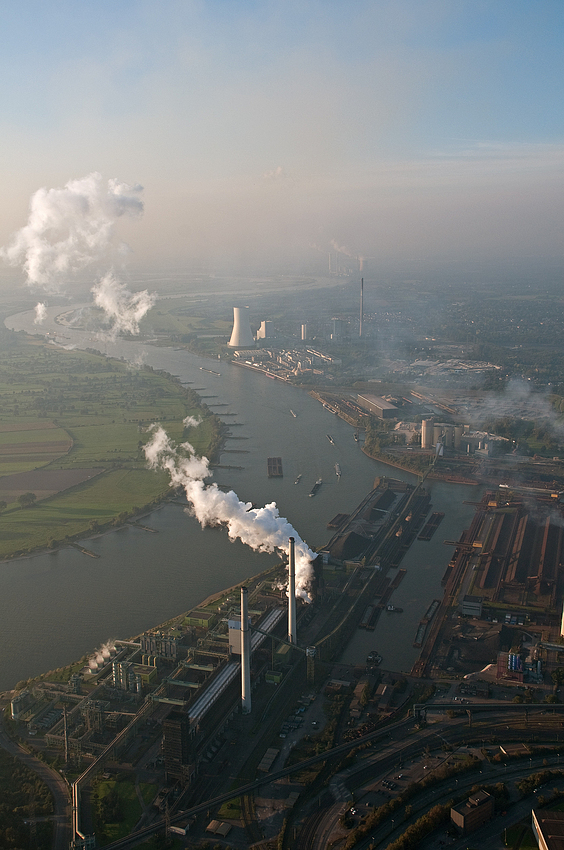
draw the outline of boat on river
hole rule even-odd
[[[312,497],[316,495],[318,491],[322,484],[322,478],[319,478],[315,483],[312,488],[312,489],[309,494],[309,497]]]
[[[291,409],[290,410],[291,415],[295,418],[297,418],[297,414]]]
[[[335,465],[335,471],[338,478],[342,477],[341,476],[341,470],[340,465],[341,464],[337,463]]]
[[[268,477],[283,477],[282,459],[279,457],[268,457],[267,460],[267,471]]]
[[[403,613],[403,608],[389,604],[388,604],[386,608],[387,612],[402,613]]]
[[[332,435],[328,434],[326,434],[326,436],[329,441],[332,445],[334,445],[334,441]]]
[[[294,482],[295,486],[296,485],[299,483],[302,477],[302,475],[300,472]]]

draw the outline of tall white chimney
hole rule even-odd
[[[363,278],[361,278],[360,297],[360,310],[359,333],[359,337],[362,337],[363,333]]]
[[[242,711],[245,715],[251,712],[251,691],[250,668],[250,632],[248,622],[248,607],[247,588],[243,586],[241,589],[241,703]]]
[[[295,585],[295,541],[293,537],[289,537],[289,587],[288,610],[288,639],[291,644],[297,644],[296,623],[296,608]]]
[[[234,317],[234,321],[232,333],[228,346],[232,348],[255,348],[255,341],[251,332],[249,316],[249,307],[233,307]]]

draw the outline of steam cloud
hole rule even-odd
[[[349,248],[343,245],[341,245],[333,239],[329,242],[334,251],[341,253],[349,257],[353,257],[353,255]]]
[[[35,313],[34,324],[41,324],[45,320],[46,314],[46,304],[42,302],[37,302],[35,309]]]
[[[31,197],[28,223],[15,233],[9,245],[0,249],[0,257],[12,266],[20,266],[26,275],[28,285],[40,287],[50,294],[61,294],[70,274],[102,260],[109,261],[114,242],[115,223],[122,215],[137,219],[143,213],[142,186],[130,186],[113,179],[105,182],[99,173],[95,172],[83,178],[69,181],[63,188],[51,189],[41,188]],[[123,331],[138,333],[140,320],[155,303],[155,296],[147,292],[131,293],[111,274],[107,274],[92,289],[95,304],[102,309],[113,334]],[[127,246],[122,244],[118,248],[123,254]]]
[[[183,423],[186,428],[191,427],[196,427],[200,424],[201,420],[200,418],[195,417],[191,416],[187,416],[183,421]]]
[[[262,508],[253,508],[251,504],[242,502],[232,490],[226,493],[220,490],[216,483],[205,484],[204,479],[210,476],[208,459],[196,457],[193,446],[186,442],[177,447],[170,439],[162,427],[154,424],[152,439],[143,447],[149,467],[168,471],[172,486],[182,486],[195,516],[202,526],[226,526],[231,542],[238,539],[256,551],[271,553],[275,551],[289,552],[289,537],[295,537],[296,595],[309,600],[307,586],[312,576],[311,561],[316,557],[286,519],[280,516],[275,502],[271,503]]]
[[[94,303],[103,310],[111,326],[113,333],[126,332],[133,334],[139,333],[139,322],[155,303],[156,296],[146,290],[132,294],[125,286],[118,281],[112,273],[108,273],[91,291],[94,296]]]

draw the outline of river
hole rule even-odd
[[[273,556],[260,555],[237,543],[231,545],[223,529],[203,529],[179,505],[164,505],[142,521],[159,532],[155,535],[131,526],[82,542],[101,557],[95,560],[71,548],[0,564],[0,639],[2,647],[0,690],[12,687],[18,681],[67,664],[92,651],[108,639],[131,637],[200,603],[207,595],[238,583],[275,563]],[[274,501],[310,547],[322,546],[331,537],[326,524],[336,514],[352,511],[372,487],[376,476],[387,475],[414,482],[414,476],[367,458],[353,439],[353,428],[326,410],[306,392],[229,363],[206,360],[185,351],[120,340],[113,342],[93,341],[91,334],[64,328],[65,342],[82,347],[93,347],[136,364],[145,363],[190,381],[211,408],[216,410],[232,427],[233,439],[228,439],[222,457],[220,463],[244,469],[216,469],[213,476],[219,484],[231,486],[242,499],[260,505]],[[474,509],[463,501],[479,499],[481,488],[428,481],[434,510],[446,512],[444,520],[431,542],[416,541],[400,565],[408,572],[390,601],[404,609],[402,614],[382,614],[374,632],[357,632],[341,657],[346,662],[362,661],[370,648],[381,652],[385,669],[409,671],[419,652],[412,645],[418,622],[433,598],[442,596],[440,581],[453,551],[442,540],[455,540],[470,523]],[[32,310],[6,319],[9,328],[35,332]],[[284,478],[267,478],[266,457],[282,457]],[[50,311],[42,330],[62,330],[53,320],[61,308]],[[312,485],[320,476],[324,482],[315,498],[307,496]],[[335,462],[341,466],[341,478],[335,475]],[[219,372],[219,376],[202,371],[201,367]]]

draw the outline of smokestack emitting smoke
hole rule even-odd
[[[296,594],[309,601],[307,586],[312,577],[311,562],[315,556],[286,519],[280,516],[275,502],[260,508],[254,508],[251,503],[243,503],[233,490],[226,493],[220,490],[216,483],[206,484],[204,480],[210,476],[208,459],[196,457],[194,448],[187,442],[176,447],[161,426],[153,425],[153,436],[143,449],[150,468],[168,470],[172,486],[183,486],[194,515],[202,527],[222,525],[226,527],[231,541],[238,539],[256,551],[271,553],[278,550],[288,555],[290,537],[295,538]]]
[[[360,297],[360,314],[359,333],[359,337],[362,337],[363,331],[363,278],[361,278]]]
[[[289,580],[288,595],[289,599],[288,604],[288,639],[290,643],[297,644],[296,623],[295,579],[295,542],[293,537],[289,537]]]
[[[250,633],[248,621],[248,592],[246,586],[241,586],[241,622],[240,626],[241,634],[241,703],[242,711],[245,715],[251,712],[251,691],[250,668]]]
[[[61,294],[68,283],[68,276],[98,261],[110,262],[116,221],[123,216],[138,218],[143,213],[142,186],[130,186],[113,178],[105,183],[100,174],[95,172],[83,178],[69,181],[63,188],[53,189],[41,188],[33,195],[30,202],[30,212],[27,224],[15,233],[9,245],[0,249],[0,255],[10,266],[20,266],[26,275],[28,285],[39,287],[51,294]],[[104,311],[111,333],[116,334],[122,331],[138,333],[140,320],[155,303],[155,295],[146,292],[130,293],[113,274],[105,274],[92,288],[94,303]],[[45,306],[40,303],[36,308],[36,324],[45,317]],[[118,253],[123,255],[127,247],[123,243],[118,246]]]

